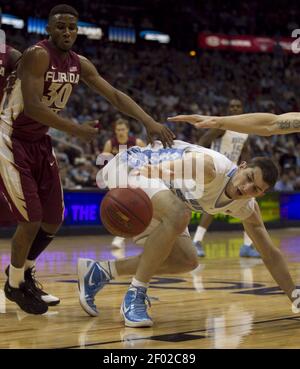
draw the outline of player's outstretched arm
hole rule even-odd
[[[251,113],[239,115],[219,117],[215,116],[191,115],[180,115],[168,118],[169,121],[180,122],[186,122],[191,124],[198,128],[212,128],[235,131],[243,133],[254,134],[264,136],[269,136],[277,134],[286,134],[300,132],[300,113],[289,113],[278,115],[267,113]]]
[[[127,95],[114,87],[101,77],[95,67],[87,58],[80,56],[81,68],[81,79],[93,90],[105,98],[119,111],[143,123],[147,131],[150,142],[153,142],[153,136],[158,136],[164,145],[172,146],[173,142],[174,134],[166,127],[155,121],[136,103]]]
[[[287,263],[281,252],[274,245],[264,225],[259,208],[258,204],[256,202],[254,211],[250,217],[243,221],[244,228],[247,233],[252,240],[255,246],[261,255],[264,263],[275,280],[278,284],[280,288],[284,291],[291,301],[293,301],[292,293],[296,288],[288,269]]]
[[[18,72],[21,80],[21,87],[24,104],[24,111],[27,116],[43,124],[88,140],[92,139],[98,132],[98,130],[87,125],[79,125],[68,119],[62,118],[55,113],[42,101],[43,97],[44,83],[44,76],[48,69],[49,61],[49,57],[47,51],[38,47],[33,47],[24,52]],[[53,95],[48,98],[56,98]]]

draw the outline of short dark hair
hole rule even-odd
[[[114,123],[114,129],[119,125],[124,125],[122,124],[126,125],[127,128],[130,129],[130,126],[128,120],[122,118],[118,118]]]
[[[79,16],[79,14],[76,9],[71,6],[67,4],[60,4],[53,7],[50,12],[49,15],[48,19],[49,19],[53,16],[59,14],[69,14],[73,15],[78,18]]]
[[[257,157],[253,159],[252,160],[247,166],[251,168],[258,167],[261,169],[262,173],[263,181],[268,184],[270,188],[275,187],[274,186],[278,179],[279,175],[279,170],[276,164],[270,158],[266,157]]]

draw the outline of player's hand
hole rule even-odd
[[[172,147],[173,143],[173,139],[176,137],[172,131],[167,127],[157,122],[153,121],[151,124],[146,127],[147,131],[148,140],[152,145],[154,142],[154,137],[157,137],[162,143],[164,147],[168,147],[166,146]]]
[[[220,126],[219,117],[213,116],[198,115],[194,114],[196,115],[180,115],[173,117],[168,117],[167,121],[180,122],[186,122],[192,125],[198,129],[205,128],[220,128]]]
[[[78,130],[79,128],[77,135],[80,138],[85,141],[92,141],[97,135],[99,131],[99,127],[100,125],[98,120],[93,120],[95,121],[87,121],[80,125],[78,125]]]
[[[93,120],[91,121],[87,121],[82,124],[82,126],[88,126],[92,128],[100,129],[101,128],[101,124],[100,124],[99,120]]]

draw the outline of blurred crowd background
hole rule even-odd
[[[76,51],[91,59],[102,76],[114,86],[128,94],[158,121],[169,125],[178,139],[197,143],[203,132],[184,124],[177,125],[166,123],[166,117],[178,114],[195,114],[226,115],[229,99],[238,98],[243,102],[245,112],[270,112],[278,114],[291,111],[300,111],[300,56],[285,53],[277,46],[272,53],[238,53],[231,51],[207,51],[196,48],[194,41],[200,31],[280,37],[290,37],[292,31],[300,26],[299,5],[294,1],[250,2],[198,1],[194,0],[184,1],[137,0],[91,2],[83,0],[67,2],[79,9],[80,17],[86,21],[95,22],[101,26],[107,25],[157,28],[170,34],[173,41],[167,45],[152,43],[125,44],[103,40],[89,40],[80,36],[76,45]],[[55,130],[51,130],[55,148],[60,164],[64,188],[70,189],[96,186],[95,179],[99,169],[95,164],[97,155],[102,152],[104,144],[113,134],[113,122],[121,116],[111,105],[81,84],[70,100],[63,114],[80,123],[88,120],[99,119],[103,128],[100,135],[89,145]],[[270,156],[276,160],[281,170],[281,177],[276,186],[277,191],[300,191],[300,133],[283,136],[264,137],[250,136],[251,156]],[[46,0],[32,1],[1,1],[2,11],[22,17],[31,16],[46,17],[50,9]],[[10,29],[7,33],[8,43],[21,51],[44,37]],[[132,134],[146,140],[145,131],[140,123],[129,119]],[[196,51],[194,57],[189,53],[192,49]]]

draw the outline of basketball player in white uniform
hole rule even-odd
[[[108,163],[102,174],[102,180],[111,188],[117,185],[109,176],[113,171],[123,179],[125,172],[129,172],[128,181],[130,186],[138,186],[150,197],[154,210],[152,222],[144,232],[135,238],[135,242],[144,246],[144,250],[141,255],[120,260],[99,262],[88,259],[78,259],[78,266],[80,297],[81,306],[91,317],[99,314],[94,301],[95,295],[112,279],[120,275],[135,275],[120,308],[126,326],[133,327],[151,326],[153,322],[147,311],[147,289],[152,275],[188,272],[198,267],[198,260],[195,248],[187,228],[190,221],[191,209],[212,214],[222,213],[229,214],[242,220],[245,229],[260,253],[264,262],[274,279],[291,300],[295,287],[282,254],[274,245],[264,226],[257,203],[254,198],[262,195],[275,184],[279,171],[269,158],[257,158],[247,165],[243,163],[238,167],[223,155],[215,151],[181,141],[175,141],[172,148],[166,149],[157,140],[154,147],[148,146],[144,148],[134,147],[118,155]],[[182,173],[180,168],[184,168],[184,177]]]
[[[236,164],[243,161],[249,162],[250,156],[248,146],[248,134],[235,132],[228,130],[227,131],[216,129],[211,129],[204,134],[199,141],[199,145],[206,147],[210,147],[213,150],[219,152]],[[201,219],[194,236],[193,241],[197,249],[198,256],[203,257],[206,255],[202,245],[203,240],[207,230],[213,221],[213,216],[205,213],[201,217]],[[244,243],[240,250],[240,257],[255,257],[259,259],[260,255],[252,245],[252,242],[246,232],[244,232]],[[230,99],[228,107],[228,111],[229,115],[238,115],[243,113],[243,103],[238,99]]]

